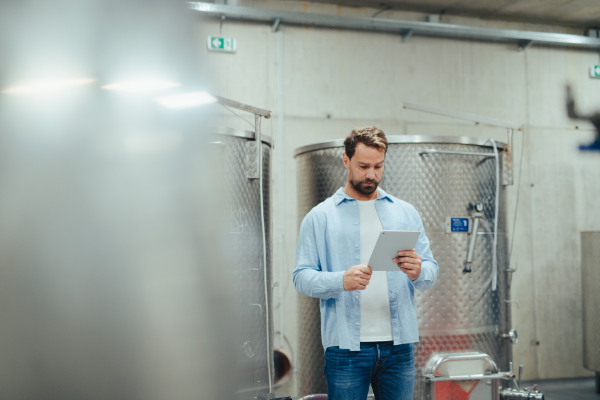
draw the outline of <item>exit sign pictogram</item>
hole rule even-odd
[[[235,52],[237,48],[237,42],[235,38],[219,37],[213,36],[209,36],[207,40],[207,47],[209,51],[231,52]]]

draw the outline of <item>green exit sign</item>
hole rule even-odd
[[[600,65],[592,65],[590,69],[590,76],[593,78],[600,78]]]
[[[220,37],[212,36],[208,36],[207,43],[207,47],[209,51],[228,52],[234,53],[237,49],[237,42],[235,38]]]

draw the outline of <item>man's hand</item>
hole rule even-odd
[[[421,270],[422,259],[420,255],[416,253],[415,248],[411,251],[402,251],[398,252],[398,257],[392,259],[394,263],[397,263],[398,267],[407,275],[409,279],[414,281],[419,277]]]
[[[349,291],[364,290],[368,284],[371,277],[372,272],[371,268],[364,264],[354,266],[350,267],[343,275],[343,282],[344,290]]]

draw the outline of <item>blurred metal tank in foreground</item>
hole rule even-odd
[[[596,391],[600,394],[600,292],[597,285],[600,281],[600,232],[596,231],[590,231],[588,232],[581,232],[582,250],[582,288],[583,306],[584,360],[583,364],[585,368],[595,372],[596,380]]]
[[[415,206],[421,215],[433,254],[440,267],[439,275],[436,285],[424,292],[415,291],[420,342],[415,344],[414,351],[417,372],[415,399],[420,399],[426,388],[421,374],[429,358],[439,353],[470,351],[483,352],[491,357],[501,371],[507,371],[513,355],[508,335],[510,329],[509,288],[507,278],[508,257],[506,236],[505,189],[500,184],[498,232],[498,288],[493,292],[490,285],[493,273],[492,260],[494,210],[496,186],[496,174],[493,149],[480,139],[456,137],[420,136],[388,136],[389,145],[381,187],[391,194]],[[343,140],[337,140],[302,147],[296,150],[299,222],[314,207],[347,183],[347,171],[342,164]],[[319,300],[299,294],[299,349],[299,390],[301,395],[326,392],[326,384],[323,372],[324,354],[321,342]],[[472,226],[475,218],[480,219],[478,236],[474,250],[470,273],[463,272],[473,233],[453,232],[449,229],[450,217],[468,218]],[[469,203],[482,203],[483,211],[468,210]],[[452,154],[452,152],[477,153],[469,155]]]
[[[29,2],[3,2],[0,6],[0,91],[29,79],[76,78],[89,83],[65,87],[45,86],[53,91],[20,94],[0,92],[0,397],[10,399],[149,399],[232,398],[227,377],[233,366],[233,325],[228,303],[231,295],[221,251],[224,213],[217,160],[211,158],[208,136],[197,131],[208,122],[201,109],[177,110],[164,108],[152,99],[169,91],[126,93],[102,90],[99,86],[129,79],[152,78],[169,79],[181,85],[172,90],[202,90],[202,67],[192,18],[183,3],[168,1],[37,1]]]

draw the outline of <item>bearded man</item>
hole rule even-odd
[[[435,284],[438,274],[438,266],[431,253],[420,215],[413,206],[387,193],[380,187],[388,144],[384,132],[373,126],[353,129],[344,141],[343,163],[349,174],[346,185],[310,211],[301,224],[293,279],[296,290],[305,295],[320,298],[322,344],[325,350],[325,367],[329,400],[366,400],[370,384],[377,400],[413,400],[415,373],[412,343],[419,341],[413,289],[424,290]],[[381,230],[421,231],[415,250],[399,252],[394,261],[398,266],[398,271],[372,271],[367,264]]]

